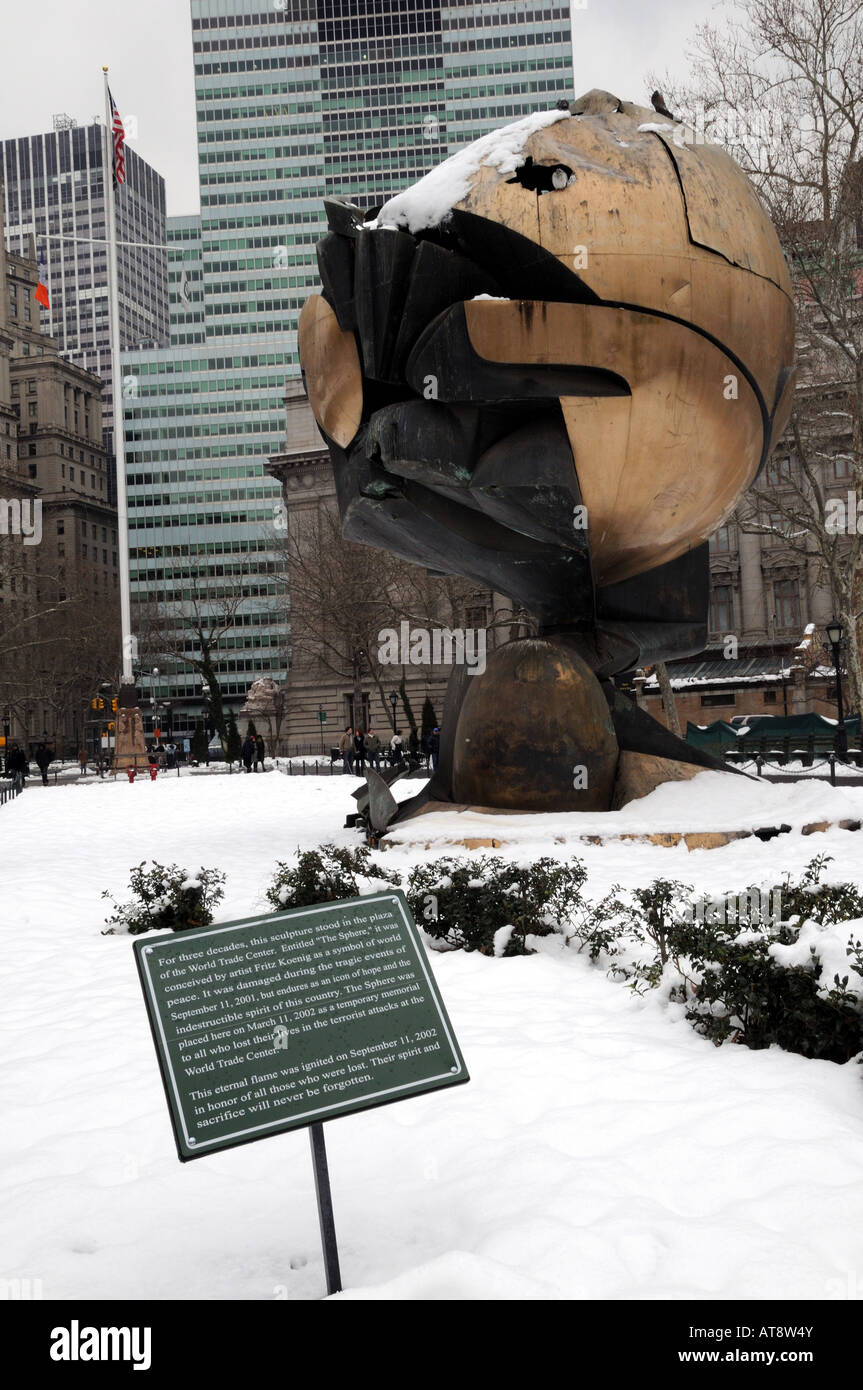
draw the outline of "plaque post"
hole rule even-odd
[[[342,1288],[327,1159],[323,1126],[322,1122],[314,1122],[309,1125],[309,1132],[326,1277],[328,1295],[339,1292]]]

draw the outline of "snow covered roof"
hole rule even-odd
[[[753,654],[733,659],[701,659],[688,663],[676,663],[669,668],[669,677],[673,689],[720,683],[735,684],[783,680],[790,678],[790,668],[779,657],[769,654]],[[652,674],[646,679],[644,688],[651,690],[659,688],[657,678]]]

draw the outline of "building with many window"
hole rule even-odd
[[[386,0],[368,7],[349,0],[286,0],[264,7],[259,0],[191,0],[201,204],[200,218],[168,218],[170,347],[123,355],[133,603],[140,612],[162,594],[165,608],[177,614],[196,592],[218,606],[219,594],[241,584],[243,603],[233,629],[221,641],[215,667],[223,693],[237,709],[254,679],[286,677],[290,635],[279,573],[279,486],[266,470],[268,458],[284,453],[284,381],[298,377],[296,325],[301,306],[319,284],[315,245],[325,230],[323,198],[335,194],[369,207],[421,176],[455,148],[496,126],[573,95],[569,5]],[[168,678],[178,732],[186,733],[203,709],[200,678],[180,663]]]
[[[112,429],[111,387],[104,176],[105,126],[97,122],[82,126],[63,116],[51,132],[0,141],[0,175],[3,181],[7,247],[25,256],[33,243],[44,262],[43,277],[49,291],[50,309],[41,311],[41,328],[52,336],[61,355],[101,377],[104,384],[104,431]],[[165,247],[165,180],[126,142],[126,179],[116,197],[120,336],[120,347],[165,344],[168,337],[167,259]],[[25,304],[22,312],[31,314],[37,327],[40,323],[39,305]]]

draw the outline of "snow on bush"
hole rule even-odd
[[[179,931],[210,924],[213,920],[213,909],[224,895],[225,874],[217,870],[202,868],[194,875],[176,865],[164,866],[154,861],[149,869],[145,860],[130,871],[130,889],[133,897],[127,902],[119,903],[106,891],[102,895],[113,903],[114,909],[108,920],[106,934],[139,934],[152,930],[172,930]]]

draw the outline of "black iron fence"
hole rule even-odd
[[[7,801],[15,798],[23,789],[23,779],[19,776],[9,779],[4,779],[0,780],[0,806],[4,805]]]

